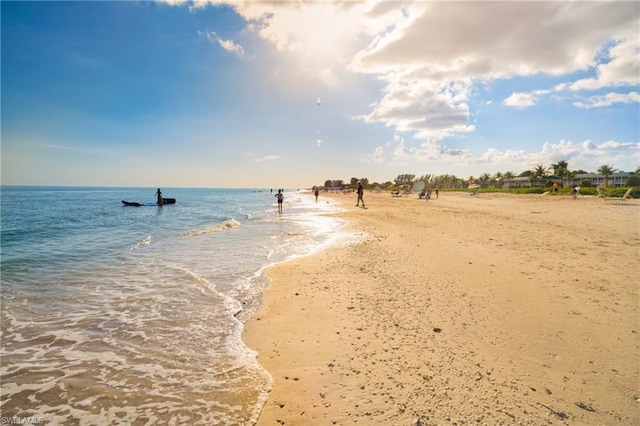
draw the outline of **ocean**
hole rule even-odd
[[[336,206],[295,190],[286,190],[283,215],[277,213],[275,190],[163,188],[163,196],[178,199],[175,205],[131,207],[122,205],[121,201],[154,202],[155,188],[34,187],[1,187],[1,383],[0,406],[3,424],[10,419],[50,424],[109,425],[199,424],[250,425],[256,421],[271,385],[271,376],[258,364],[255,352],[245,346],[241,338],[244,321],[255,313],[268,282],[263,273],[268,266],[345,241],[351,237],[340,231],[343,221],[325,214],[338,211]]]

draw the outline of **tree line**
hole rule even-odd
[[[541,186],[552,183],[551,179],[556,178],[560,180],[562,186],[574,180],[577,175],[590,173],[583,170],[570,170],[567,161],[560,161],[548,167],[541,164],[536,166],[532,169],[524,171],[519,174],[510,171],[504,172],[498,172],[494,174],[484,173],[479,176],[470,176],[463,178],[448,174],[439,175],[425,174],[418,177],[414,174],[400,174],[392,181],[369,183],[369,179],[352,177],[348,184],[341,180],[325,180],[324,188],[356,187],[359,181],[364,186],[370,188],[378,186],[385,188],[396,186],[411,185],[419,181],[423,181],[433,187],[437,186],[441,188],[465,188],[472,184],[477,184],[483,187],[502,187],[516,177],[528,177],[533,185],[537,184]],[[609,177],[620,171],[607,164],[598,167],[597,174],[603,176],[605,188],[608,184]],[[640,186],[640,167],[637,167],[634,174],[628,178],[625,186]],[[581,186],[590,186],[590,181],[584,181]]]

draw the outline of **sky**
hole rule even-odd
[[[1,181],[3,185],[65,185],[94,186],[296,188],[322,185],[327,180],[361,178],[383,183],[403,174],[473,176],[510,171],[514,174],[566,160],[570,170],[594,171],[606,164],[620,171],[635,171],[640,165],[640,2],[398,1],[192,1],[168,0],[152,2],[1,1]]]

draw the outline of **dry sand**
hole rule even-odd
[[[640,319],[639,315],[640,203],[635,199],[631,205],[608,205],[589,197],[503,195],[483,194],[476,198],[462,193],[441,193],[439,200],[420,201],[415,194],[398,198],[383,194],[365,193],[367,209],[355,208],[355,195],[321,194],[320,201],[345,205],[346,230],[363,234],[363,241],[278,265],[267,271],[271,281],[257,315],[246,323],[245,342],[259,353],[258,361],[272,374],[275,383],[257,425],[342,425],[365,424],[407,425],[502,424],[640,425]]]

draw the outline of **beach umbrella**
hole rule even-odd
[[[424,181],[419,181],[413,186],[412,191],[414,192],[418,192],[422,191],[425,187],[425,185],[426,185]]]

